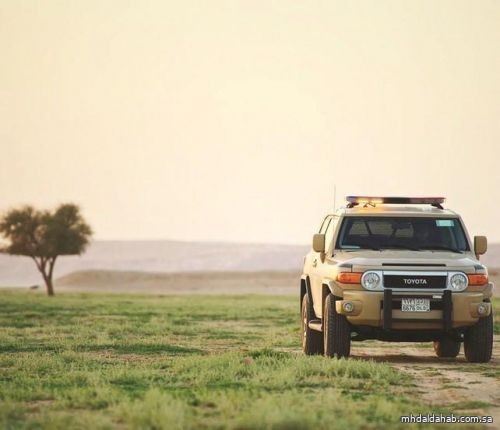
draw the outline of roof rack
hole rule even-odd
[[[378,204],[428,204],[439,209],[443,209],[442,205],[445,201],[445,197],[396,197],[362,196],[346,196],[347,208],[352,208],[358,205],[363,205],[363,207],[372,206],[374,207]]]

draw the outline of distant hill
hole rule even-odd
[[[489,267],[500,268],[500,244],[496,243],[494,244],[489,244],[488,247],[488,252],[483,256],[480,259],[482,263]]]
[[[56,262],[55,279],[73,272],[93,270],[124,271],[164,273],[222,271],[238,272],[261,271],[300,271],[304,255],[308,252],[309,246],[202,242],[158,241],[94,241],[84,255],[62,257]],[[33,262],[29,258],[0,255],[0,286],[24,286],[42,283],[40,277]]]
[[[309,245],[302,245],[244,244],[232,243],[161,241],[95,241],[82,257],[75,256],[61,257],[56,264],[56,278],[75,272],[95,270],[163,273],[228,271],[233,272],[271,271],[296,272],[301,270],[304,255],[308,252]],[[26,286],[36,284],[41,284],[41,280],[33,262],[28,258],[0,255],[0,286]],[[490,244],[488,253],[480,260],[490,267],[500,267],[500,244]]]

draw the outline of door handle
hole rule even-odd
[[[318,266],[317,265],[317,259],[314,259],[312,265],[314,267]]]

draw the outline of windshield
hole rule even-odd
[[[469,247],[462,227],[458,218],[407,217],[379,217],[354,216],[344,218],[338,237],[336,248],[349,250],[364,249],[398,249],[421,250],[447,250],[455,252],[469,251]]]

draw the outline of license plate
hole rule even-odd
[[[430,312],[430,299],[414,298],[403,298],[401,304],[401,311],[406,312]]]

